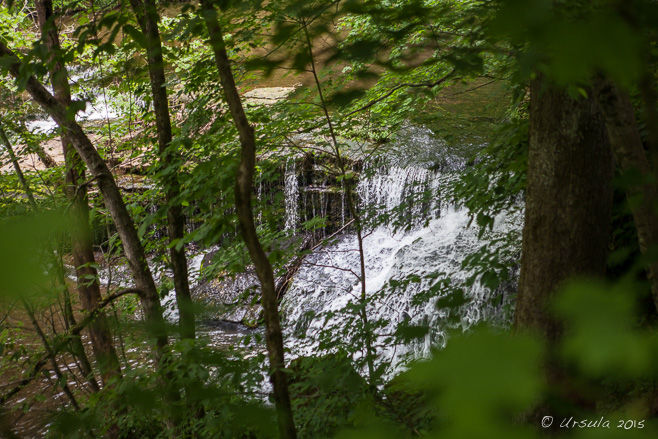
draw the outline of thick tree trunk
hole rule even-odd
[[[569,373],[560,365],[555,350],[563,329],[552,315],[550,305],[555,293],[570,278],[581,276],[604,276],[611,218],[613,162],[603,120],[593,99],[574,99],[563,90],[549,85],[540,79],[534,79],[531,85],[530,131],[527,178],[525,222],[523,234],[521,269],[515,316],[516,331],[529,331],[539,335],[549,344],[545,367],[546,379],[559,405],[548,403],[530,416],[540,418],[546,415],[565,415],[564,409],[575,411],[576,407],[593,408],[593,403],[588,395],[579,390]]]
[[[235,190],[236,208],[244,239],[261,285],[263,310],[264,310],[266,341],[271,370],[270,378],[273,388],[275,404],[277,410],[280,438],[296,439],[296,433],[290,400],[284,360],[283,337],[280,325],[276,292],[272,267],[259,241],[253,217],[251,203],[253,176],[255,167],[256,149],[254,131],[250,125],[242,106],[242,102],[237,90],[225,46],[221,29],[218,22],[216,10],[207,0],[202,0],[202,15],[206,24],[214,53],[222,87],[233,119],[238,131],[242,149],[241,158],[237,173]]]
[[[120,191],[108,167],[80,126],[61,104],[45,88],[34,76],[29,76],[26,81],[26,90],[32,97],[56,122],[67,135],[69,140],[92,174],[103,196],[106,205],[120,236],[125,254],[128,260],[136,287],[141,292],[140,297],[141,305],[149,328],[156,337],[156,356],[159,362],[168,349],[167,333],[156,287],[146,260],[146,256],[133,221],[125,205]],[[14,61],[8,64],[9,73],[16,78],[21,77],[20,59],[0,40],[0,56]]]
[[[521,270],[515,320],[517,329],[536,331],[552,342],[560,336],[560,327],[551,316],[549,304],[556,290],[567,280],[575,276],[604,276],[605,272],[611,214],[613,162],[603,120],[593,99],[573,99],[563,90],[548,86],[540,79],[535,79],[531,85],[530,132],[525,220],[523,235]]]
[[[76,270],[78,292],[83,308],[90,313],[101,300],[101,296],[92,244],[91,231],[89,225],[89,210],[87,198],[87,187],[84,183],[85,173],[80,156],[71,147],[71,141],[64,130],[61,135],[62,149],[66,164],[66,194],[70,204],[70,228],[73,260]],[[37,0],[36,4],[38,21],[46,45],[51,51],[50,77],[56,100],[64,107],[71,106],[71,98],[66,67],[57,57],[57,52],[61,50],[56,26],[53,20],[52,0]],[[89,333],[95,355],[98,362],[103,383],[107,384],[111,378],[121,373],[118,357],[113,345],[112,337],[105,313],[101,313],[89,327]]]
[[[158,26],[158,16],[154,0],[130,0],[131,5],[147,42],[147,59],[151,85],[158,137],[159,155],[164,168],[176,166],[179,158],[170,145],[172,141],[172,134],[161,41]],[[179,322],[181,338],[195,338],[195,316],[190,293],[187,262],[184,246],[171,245],[170,254],[173,272],[177,303],[179,308]],[[170,169],[164,172],[162,181],[166,194],[168,231],[170,242],[181,242],[184,237],[184,230],[185,220],[179,198],[180,184],[178,180],[178,169],[174,171]]]
[[[635,173],[641,178],[641,182],[627,187],[626,192],[627,198],[632,201],[630,205],[636,228],[641,252],[645,254],[649,252],[653,254],[658,250],[658,218],[656,209],[658,205],[658,188],[655,181],[655,175],[651,167],[643,146],[633,107],[627,94],[621,91],[613,84],[604,80],[599,80],[596,89],[596,97],[605,119],[606,126],[615,160],[623,173]],[[658,311],[658,261],[653,256],[647,267],[647,272],[655,307]]]

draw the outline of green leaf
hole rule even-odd
[[[635,328],[635,304],[638,291],[636,285],[625,281],[611,287],[593,280],[572,281],[555,300],[554,309],[557,315],[565,321],[567,335],[562,345],[562,353],[565,359],[575,364],[587,375],[595,377],[623,376],[628,377],[640,377],[655,372],[656,346],[647,334]]]
[[[146,38],[142,32],[133,26],[129,24],[124,24],[122,28],[123,32],[127,34],[140,46],[145,49],[148,48],[148,44]]]
[[[37,293],[50,281],[51,273],[46,267],[44,258],[45,244],[54,239],[63,230],[63,214],[54,211],[40,214],[29,214],[1,220],[0,229],[0,265],[3,269],[3,274],[0,278],[0,295],[16,298],[20,298]]]
[[[437,309],[441,309],[448,308],[448,309],[455,308],[462,306],[470,302],[470,299],[465,297],[463,290],[459,289],[450,292],[445,296],[437,300],[436,305]]]

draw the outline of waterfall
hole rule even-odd
[[[440,204],[438,195],[440,184],[448,179],[442,175],[421,167],[411,166],[407,167],[391,166],[383,166],[373,172],[372,176],[361,179],[357,187],[357,192],[360,197],[362,206],[372,208],[379,215],[393,216],[398,222],[407,221],[407,229],[414,226],[427,217],[437,215]],[[366,171],[372,172],[366,165]]]
[[[377,332],[393,334],[401,323],[429,328],[425,337],[408,344],[382,343],[387,346],[379,351],[378,364],[389,364],[395,369],[407,359],[428,356],[431,348],[445,343],[446,331],[451,328],[465,328],[500,313],[499,308],[489,304],[490,294],[479,282],[467,286],[467,279],[472,274],[461,267],[465,257],[480,248],[486,242],[479,238],[477,227],[469,227],[470,219],[467,210],[440,201],[440,188],[454,177],[454,172],[442,174],[420,166],[403,166],[383,165],[365,168],[357,187],[362,215],[375,215],[367,222],[371,228],[365,231],[364,254],[366,273],[366,295],[373,299],[367,310],[369,321],[383,324]],[[357,237],[353,232],[342,235],[333,243],[315,251],[306,258],[281,304],[284,325],[288,332],[287,340],[293,356],[317,354],[319,343],[318,338],[324,331],[349,344],[357,320],[343,311],[349,304],[357,305],[361,294],[360,267]],[[450,319],[451,311],[435,307],[437,301],[455,289],[463,289],[469,302],[458,309],[459,320]],[[519,218],[502,215],[496,219],[496,226],[490,234],[502,236],[519,229]]]

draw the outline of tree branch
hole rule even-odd
[[[343,116],[348,117],[369,108],[382,101],[386,99],[399,90],[403,88],[421,88],[426,87],[430,89],[439,85],[450,79],[457,69],[453,68],[449,73],[445,75],[441,78],[437,80],[432,82],[410,83],[403,83],[399,84],[392,88],[386,93],[382,96],[371,101],[365,105]]]
[[[95,309],[91,312],[77,325],[66,332],[60,335],[59,340],[55,345],[51,347],[51,353],[46,352],[40,356],[38,361],[34,365],[29,373],[22,379],[18,383],[14,388],[4,394],[0,398],[0,406],[3,406],[5,403],[36,378],[42,368],[48,361],[51,355],[56,355],[62,349],[67,346],[69,337],[79,335],[85,327],[91,323],[94,319],[104,308],[115,300],[129,294],[135,294],[139,295],[143,294],[141,290],[134,288],[129,288],[107,296],[101,301]]]

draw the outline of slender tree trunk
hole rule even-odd
[[[104,198],[105,203],[119,233],[125,254],[130,266],[136,288],[141,292],[140,297],[141,305],[149,328],[156,337],[156,357],[159,362],[168,350],[167,334],[157,290],[147,263],[145,253],[140,241],[133,221],[125,205],[120,191],[108,167],[80,126],[67,112],[66,108],[57,101],[33,75],[26,78],[25,89],[31,96],[56,122],[64,132],[92,174]],[[22,61],[0,40],[0,55],[11,61],[6,67],[14,78],[21,77],[20,66]]]
[[[649,252],[655,256],[650,258],[647,268],[647,274],[650,282],[654,305],[658,311],[658,261],[654,254],[658,249],[658,217],[655,212],[658,205],[658,188],[655,181],[655,174],[652,169],[643,146],[633,107],[627,94],[621,91],[613,84],[600,78],[596,88],[596,97],[605,119],[606,126],[615,160],[623,173],[635,173],[642,179],[639,183],[626,187],[627,198],[634,201],[630,203],[631,210],[636,228],[641,252],[645,255]]]
[[[79,155],[71,146],[71,140],[64,130],[61,136],[62,148],[66,163],[66,195],[71,204],[70,215],[72,250],[73,259],[76,270],[78,292],[84,309],[89,312],[94,309],[101,300],[101,296],[92,244],[91,231],[89,225],[89,211],[84,168]],[[71,106],[71,98],[66,67],[57,57],[60,46],[57,27],[54,22],[52,0],[36,0],[38,21],[46,46],[51,50],[50,69],[51,84],[57,101],[64,107]],[[121,374],[117,353],[114,348],[106,315],[102,312],[88,328],[94,352],[100,367],[102,380],[106,384],[113,377]]]
[[[65,378],[58,365],[56,356],[57,354],[56,350],[52,349],[50,344],[35,317],[34,311],[27,302],[28,301],[23,300],[23,305],[37,334],[41,340],[45,350],[49,358],[54,371],[66,396],[68,397],[75,410],[80,410],[80,407],[75,397],[69,387]]]
[[[84,318],[80,323],[66,332],[61,339],[54,344],[50,350],[56,355],[67,345],[67,337],[72,337],[79,336],[82,331],[102,312],[104,308],[119,298],[129,294],[141,294],[140,290],[130,288],[107,296],[99,303],[98,307],[88,314]],[[32,365],[32,367],[25,371],[22,378],[15,382],[13,387],[4,393],[0,395],[0,407],[2,407],[12,398],[39,376],[41,370],[46,364],[51,356],[48,351],[39,357]]]
[[[180,193],[180,184],[178,180],[178,166],[179,158],[177,152],[171,146],[172,134],[161,41],[158,26],[158,16],[154,0],[129,0],[147,42],[147,57],[158,135],[159,155],[163,166],[166,170],[163,174],[162,182],[166,192],[167,214],[167,224],[170,243],[182,242],[184,235],[185,218],[182,210],[182,206],[178,197]],[[184,246],[172,245],[170,249],[170,254],[173,272],[177,303],[179,308],[179,323],[181,338],[195,338],[195,316],[190,293],[187,262]],[[177,170],[168,169],[176,166]]]
[[[92,391],[98,391],[99,387],[93,373],[93,369],[82,344],[80,337],[72,337],[70,341],[71,351],[78,360],[81,371],[89,383]],[[2,124],[0,122],[0,138],[7,149],[15,171],[27,195],[31,205],[35,211],[40,210],[34,199],[31,189],[24,176],[18,160],[16,156]],[[76,326],[68,290],[65,284],[64,275],[61,269],[61,280],[64,286],[64,298],[63,310],[67,330],[72,326]]]
[[[79,368],[85,378],[88,382],[92,391],[96,392],[100,390],[98,383],[94,374],[93,368],[91,363],[84,348],[81,337],[77,336],[75,337],[71,337],[70,344],[71,353],[78,363]],[[67,286],[64,278],[60,279],[63,285],[63,293],[62,297],[63,303],[62,309],[64,317],[65,327],[67,331],[72,327],[78,326],[73,312],[73,310],[70,293]]]
[[[33,141],[33,140],[24,120],[20,120],[10,124],[4,124],[6,128],[22,137],[27,145],[27,151],[36,154],[40,161],[41,161],[45,168],[52,168],[58,165],[55,161],[44,149],[40,143]],[[17,101],[13,101],[5,104],[9,106],[16,104]]]
[[[233,120],[238,131],[242,149],[241,158],[237,173],[235,191],[237,212],[243,236],[261,285],[262,299],[266,329],[266,341],[271,370],[270,379],[273,387],[275,404],[277,410],[280,438],[296,439],[296,432],[290,400],[284,360],[283,337],[280,324],[276,292],[272,267],[259,241],[253,217],[251,204],[253,177],[255,167],[256,149],[254,130],[250,125],[242,106],[242,102],[237,90],[217,17],[217,12],[209,1],[202,0],[202,15],[208,30],[222,86]]]
[[[359,258],[361,293],[360,297],[361,307],[359,315],[363,324],[363,352],[368,370],[368,381],[372,390],[376,390],[374,361],[376,354],[373,344],[373,335],[367,312],[367,283],[362,219],[357,209],[353,188],[354,183],[353,179],[346,179],[344,186],[348,208],[353,219],[357,235]],[[333,126],[329,113],[315,65],[315,57],[313,51],[313,47],[306,23],[302,24],[309,54],[310,66],[330,133],[335,156],[342,176],[347,176],[347,170]]]

